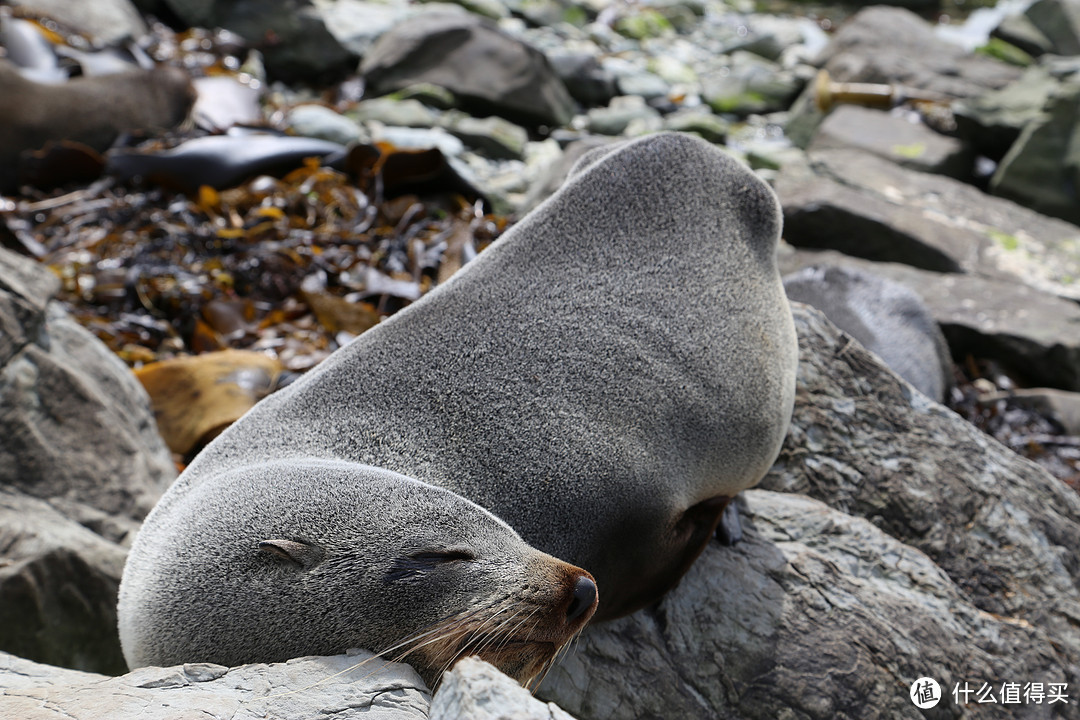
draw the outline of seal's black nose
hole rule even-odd
[[[591,610],[596,600],[597,594],[597,588],[593,580],[586,576],[582,576],[577,581],[574,587],[572,599],[567,610],[567,620],[571,622],[576,620]]]

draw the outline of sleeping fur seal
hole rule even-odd
[[[50,142],[68,141],[82,144],[100,153],[105,152],[124,132],[143,131],[163,131],[183,122],[193,105],[196,95],[187,73],[178,68],[160,66],[150,70],[137,69],[110,75],[77,77],[61,84],[41,84],[23,77],[13,63],[0,59],[0,97],[6,98],[4,110],[0,115],[0,191],[7,192],[17,187],[25,154],[41,149]]]
[[[119,612],[122,645],[130,665],[225,658],[232,662],[328,650],[328,644],[280,641],[275,628],[291,622],[320,635],[348,586],[361,581],[367,602],[354,623],[399,625],[415,609],[379,578],[419,543],[484,545],[470,535],[477,513],[439,513],[436,498],[462,497],[507,523],[531,547],[591,572],[600,591],[596,618],[615,618],[653,602],[675,584],[708,541],[729,498],[761,479],[779,452],[792,411],[797,354],[794,326],[774,259],[782,217],[772,191],[746,168],[702,140],[679,134],[658,134],[593,152],[582,159],[568,183],[444,285],[342,348],[296,383],[264,400],[203,450],[162,499],[135,540],[121,586]],[[247,582],[278,582],[240,570],[240,560],[212,549],[229,540],[235,512],[254,513],[261,525],[235,552],[257,554],[252,538],[266,534],[312,544],[343,544],[364,562],[338,562],[320,576],[326,600],[308,614],[296,618],[271,601],[247,599]],[[322,482],[359,486],[352,500],[335,501],[327,513],[357,512],[389,541],[338,537],[333,520],[307,530],[323,501],[308,502],[299,521],[292,517],[290,492],[298,502]],[[493,597],[519,595],[523,549],[502,537],[493,551],[460,558]],[[432,586],[433,601],[446,617],[464,610],[453,582]],[[543,591],[559,599],[550,615],[565,614],[580,576],[564,569],[566,579]],[[382,497],[394,488],[393,477],[413,489],[409,502],[432,495],[413,509]],[[238,473],[254,485],[251,495],[232,496],[220,487]],[[214,581],[185,592],[187,578],[204,568],[215,571]],[[333,647],[342,651],[354,640],[338,633]],[[324,463],[334,463],[334,480],[325,480]],[[370,640],[377,652],[390,636]]]

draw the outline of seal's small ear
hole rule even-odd
[[[315,546],[306,543],[285,539],[269,539],[257,543],[260,551],[270,553],[293,563],[306,570],[310,569],[319,563],[323,558],[324,554],[322,550]]]

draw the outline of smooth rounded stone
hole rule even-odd
[[[499,20],[510,16],[510,10],[507,4],[499,0],[447,0],[452,4],[460,5],[464,9],[472,13],[495,20]]]
[[[352,120],[323,105],[312,104],[294,106],[286,113],[285,122],[287,127],[298,135],[326,140],[344,145],[354,142],[367,142],[369,138],[367,131]]]
[[[784,17],[775,15],[755,14],[742,19],[736,26],[736,33],[725,43],[725,52],[729,53],[739,50],[747,51],[774,62],[779,62],[784,53],[790,48],[803,43],[807,32],[805,18]],[[817,26],[810,20],[811,25]]]
[[[616,84],[621,95],[632,96],[637,96],[648,100],[665,97],[670,89],[669,83],[654,73],[642,70],[638,71],[631,70],[617,75]]]
[[[684,108],[665,116],[663,120],[663,126],[665,130],[693,133],[712,143],[721,144],[725,141],[730,127],[730,123],[710,111],[708,107],[701,106],[693,108]]]
[[[384,97],[359,101],[350,112],[360,122],[376,121],[385,125],[418,128],[430,128],[439,124],[440,114],[417,99],[396,99]]]
[[[836,108],[826,116],[810,144],[808,150],[848,147],[862,149],[911,169],[965,179],[971,176],[974,158],[971,149],[959,140],[936,132],[919,121],[919,116],[911,113],[886,112],[853,105],[844,105]]]
[[[568,9],[572,5],[556,0],[504,0],[506,6],[510,12],[523,18],[531,25],[539,27],[547,27],[557,24],[565,18]]]
[[[905,286],[873,272],[825,263],[810,266],[783,277],[784,287],[789,301],[803,302],[820,310],[838,327],[880,357],[887,366],[932,400],[943,403],[948,389],[952,384],[952,364],[944,336],[920,297]]]
[[[461,109],[475,115],[494,114],[530,127],[541,125],[565,125],[573,116],[573,100],[543,54],[502,31],[491,20],[464,13],[430,12],[404,21],[382,37],[364,58],[361,70],[373,95],[386,94],[420,82],[428,82],[449,89],[461,101]],[[478,65],[486,68],[484,73],[475,72]]]
[[[594,55],[585,53],[551,53],[549,59],[553,68],[565,85],[572,97],[586,107],[606,106],[617,93],[616,80],[614,75],[603,67]]]
[[[519,160],[523,159],[528,139],[528,132],[523,128],[499,117],[475,118],[463,113],[451,111],[443,118],[442,127],[469,147],[477,150],[489,157],[496,159],[510,159]]]
[[[671,85],[683,84],[688,85],[697,82],[698,76],[690,66],[668,55],[660,55],[649,58],[646,66],[649,71]]]
[[[46,14],[78,30],[86,33],[99,42],[106,45],[117,45],[126,40],[136,40],[147,34],[148,28],[137,8],[128,0],[96,0],[92,2],[72,2],[68,0],[13,0],[7,4]]]
[[[710,543],[679,584],[658,605],[613,622],[587,627],[571,653],[551,671],[538,693],[582,720],[628,720],[649,717],[700,719],[730,718],[845,717],[872,720],[919,717],[908,696],[914,680],[929,674],[949,689],[957,682],[1013,677],[1075,684],[1080,635],[1073,620],[1080,608],[1080,567],[1073,549],[1080,540],[1080,499],[1069,488],[909,386],[810,307],[794,305],[800,352],[796,408],[783,452],[760,488],[741,493],[744,540],[732,548]],[[1012,706],[979,707],[991,718],[1016,718]],[[949,698],[943,717],[953,716]]]
[[[570,715],[553,703],[546,703],[537,699],[527,690],[491,665],[475,657],[467,657],[458,662],[443,678],[431,704],[429,720],[506,720],[510,718],[517,720],[575,720]]]
[[[1080,55],[1080,3],[1075,0],[1038,0],[1027,8],[1024,15],[1038,31],[1049,40],[1052,53],[1065,56]]]
[[[1014,281],[985,278],[974,275],[932,272],[897,263],[874,262],[831,251],[797,250],[785,245],[779,254],[780,270],[786,274],[814,265],[827,264],[875,274],[905,286],[918,295],[943,331],[955,358],[975,357],[995,360],[1028,383],[1080,391],[1080,334],[1075,330],[1080,324],[1080,306],[1076,302],[1037,290]]]
[[[376,141],[388,142],[398,149],[424,149],[437,148],[446,156],[450,157],[460,155],[465,149],[463,142],[440,127],[426,128],[414,128],[394,126],[386,126],[376,122],[372,122],[370,127],[372,134],[372,138]]]
[[[126,669],[118,638],[116,605],[119,584],[127,551],[60,512],[47,502],[0,484],[0,545],[3,549],[3,562],[0,566],[0,649],[40,662],[98,672],[119,673]]]
[[[655,8],[644,6],[628,6],[628,10],[615,21],[613,28],[620,34],[632,39],[640,41],[649,38],[665,37],[674,35],[676,31],[671,21]]]
[[[631,95],[614,97],[607,108],[596,108],[589,111],[587,117],[587,127],[590,132],[602,135],[619,135],[626,132],[631,123],[636,120],[651,121],[659,128],[661,123],[660,113],[648,105],[643,98]]]
[[[899,262],[939,272],[969,272],[986,277],[1022,283],[1048,293],[1080,301],[1080,227],[1038,213],[948,177],[909,170],[864,151],[839,149],[811,152],[808,162],[785,163],[774,185],[784,210],[785,240],[794,245],[808,248],[833,249],[870,260]]]
[[[310,0],[322,18],[328,31],[339,44],[357,57],[362,58],[369,52],[379,37],[416,12],[408,3],[401,0]]]
[[[1073,223],[1080,223],[1080,130],[1080,81],[1062,86],[1048,102],[1045,111],[1026,125],[999,165],[990,182],[990,191],[996,195],[1013,200],[1038,212],[1060,218]],[[1080,285],[1080,274],[1075,280]]]
[[[1040,116],[1048,100],[1058,88],[1059,82],[1043,67],[1027,68],[1019,79],[998,90],[994,90],[954,103],[952,109],[959,136],[970,141],[979,152],[987,157],[999,161],[1016,141],[1024,127]]]
[[[229,668],[202,662],[165,668],[147,667],[116,677],[59,669],[0,653],[0,704],[5,716],[27,720],[111,720],[137,717],[143,720],[173,720],[198,717],[207,720],[294,720],[298,718],[332,717],[336,720],[427,720],[431,699],[430,691],[410,666],[374,658],[369,653],[351,650],[344,655],[299,658],[280,663],[246,665]]]
[[[804,86],[804,82],[775,64],[745,51],[738,51],[731,56],[731,65],[725,71],[714,72],[701,76],[702,98],[716,113],[729,113],[741,116],[766,113],[788,108]]]

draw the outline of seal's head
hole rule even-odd
[[[431,686],[459,657],[476,654],[523,683],[538,675],[596,610],[596,587],[589,573],[529,547],[508,525],[475,504],[451,492],[378,468],[346,462],[295,459],[245,467],[192,487],[174,502],[160,508],[168,517],[151,516],[132,549],[119,597],[120,634],[126,659],[131,667],[201,661],[230,665],[339,653],[353,646],[412,663]]]

